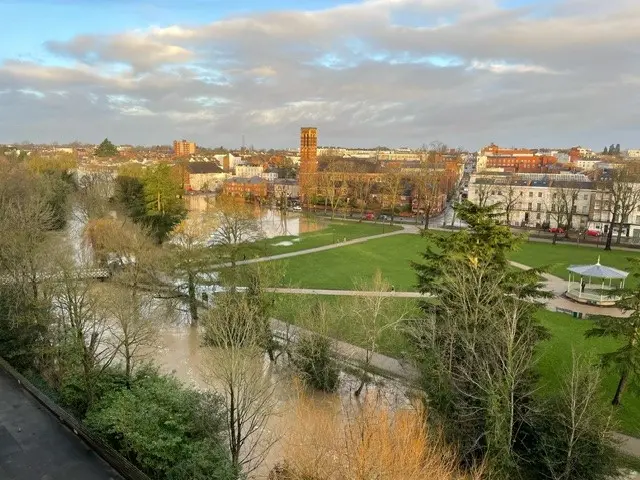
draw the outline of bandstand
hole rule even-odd
[[[572,265],[568,267],[569,275],[568,285],[566,293],[567,297],[577,302],[582,303],[600,306],[614,306],[621,297],[613,292],[624,287],[628,272],[623,271],[612,267],[605,266],[600,264],[600,256],[597,263],[593,265]]]

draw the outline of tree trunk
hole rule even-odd
[[[622,394],[625,390],[628,378],[628,374],[627,370],[624,370],[619,381],[618,386],[616,392],[612,401],[612,405],[616,406],[620,405],[620,402]]]
[[[609,224],[609,230],[607,233],[607,238],[604,250],[611,250],[611,247],[613,235],[613,231],[615,223],[615,219],[617,215],[617,208],[614,210],[612,218]]]
[[[424,226],[425,230],[428,230],[429,226],[430,212],[430,207],[426,208],[425,209]]]
[[[196,292],[195,277],[193,273],[189,273],[187,281],[188,281],[188,295],[189,307],[191,318],[191,326],[197,326],[198,322],[198,316],[197,303]]]
[[[617,236],[616,240],[616,244],[619,245],[621,241],[622,231],[623,226],[623,222],[622,221],[619,223]]]
[[[553,240],[552,239],[552,244],[555,245],[557,241],[557,231],[558,230],[554,231]]]

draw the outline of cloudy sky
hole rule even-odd
[[[243,133],[247,144],[265,148],[296,146],[300,126],[318,126],[321,145],[368,146],[383,145],[416,147],[434,140],[473,149],[493,141],[503,145],[556,146],[584,145],[599,149],[614,142],[625,148],[640,148],[640,0],[27,0],[0,0],[0,142],[99,141],[107,136],[116,143],[168,144],[175,138],[188,138],[206,146],[240,146]]]

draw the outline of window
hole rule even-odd
[[[541,219],[541,214],[539,213],[536,214],[536,219],[539,220]]]
[[[639,224],[640,224],[640,215],[637,215],[636,218],[636,222],[634,223]]]
[[[537,203],[537,211],[541,211],[542,204],[541,203]]]
[[[528,203],[528,210],[531,211],[532,209],[532,203]]]
[[[533,196],[533,192],[529,192],[529,197],[532,198]]]
[[[538,192],[538,197],[541,198],[542,196],[542,192]]]
[[[583,200],[588,200],[588,194],[584,194],[583,196]]]
[[[588,213],[588,208],[587,206],[583,206],[582,209],[582,213],[584,214]]]

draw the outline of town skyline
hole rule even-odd
[[[635,1],[617,0],[603,4],[591,0],[505,1],[393,1],[284,0],[229,6],[211,0],[179,4],[173,0],[157,1],[153,7],[118,2],[115,9],[103,9],[104,4],[31,0],[18,3],[1,2],[0,9],[10,41],[0,47],[0,142],[99,142],[106,136],[121,144],[162,144],[172,138],[188,138],[201,145],[240,145],[244,134],[247,143],[265,148],[294,147],[298,125],[316,125],[323,133],[320,143],[349,147],[382,145],[417,147],[434,139],[474,151],[490,141],[503,145],[585,145],[598,150],[614,141],[632,149],[640,118],[632,103],[640,76],[638,53],[627,46],[638,42],[640,10]],[[27,33],[21,20],[35,10],[40,18]]]

